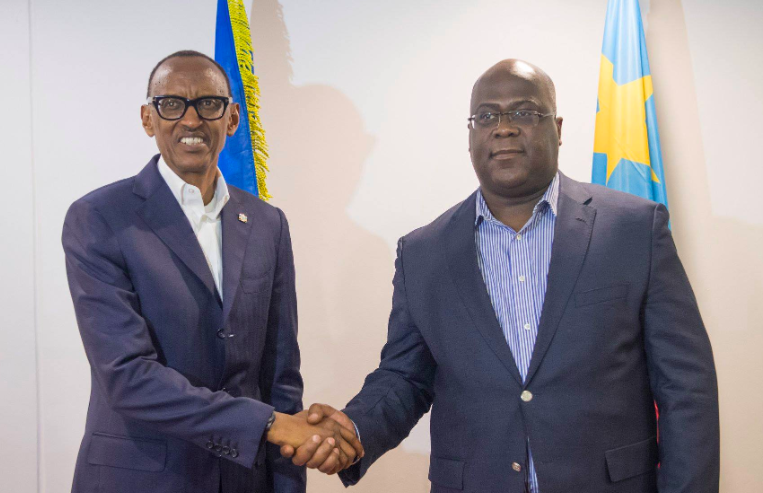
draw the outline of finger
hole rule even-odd
[[[348,430],[344,427],[340,427],[339,431],[343,440],[350,446],[352,447],[355,456],[363,458],[364,454],[364,449],[360,441],[357,437],[354,430],[352,431]]]
[[[334,448],[329,456],[323,464],[319,466],[318,470],[324,473],[328,474],[332,474],[336,472],[337,468],[341,468],[341,464],[340,453],[338,448]]]
[[[338,470],[341,470],[351,465],[355,458],[355,454],[354,450],[345,443],[342,439],[337,437],[337,445],[336,449],[339,456],[339,466]]]
[[[336,441],[332,436],[324,440],[306,464],[307,468],[315,469],[322,465],[330,456],[336,445]]]
[[[353,462],[357,454],[354,448],[348,443],[339,437],[338,442],[338,447],[347,458],[347,462]]]
[[[305,465],[312,457],[322,443],[322,438],[318,435],[314,435],[296,450],[292,458],[293,465],[301,466]]]
[[[285,457],[289,458],[293,456],[295,452],[295,448],[289,445],[285,445],[280,448],[280,452],[283,457]]]
[[[328,473],[329,475],[337,473],[351,466],[354,460],[342,454],[343,458],[343,459],[339,465],[332,471]]]

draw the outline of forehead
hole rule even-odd
[[[514,73],[503,70],[487,73],[478,80],[473,89],[471,101],[471,109],[475,110],[481,106],[511,107],[524,102],[530,102],[541,108],[550,109],[553,104],[553,100],[548,85],[534,73]]]
[[[193,98],[205,95],[227,95],[227,88],[225,80],[219,69],[206,59],[199,57],[177,57],[169,60],[162,64],[155,73],[152,85],[152,94],[156,95],[165,94],[177,95],[189,98]]]

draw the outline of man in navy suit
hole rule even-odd
[[[91,396],[85,432],[77,460],[72,492],[116,492],[234,492],[305,493],[305,470],[282,458],[274,445],[299,445],[310,439],[326,438],[320,450],[344,466],[355,457],[355,450],[340,437],[360,448],[353,434],[343,429],[308,425],[303,411],[292,247],[287,222],[282,211],[225,182],[217,167],[218,155],[239,124],[239,106],[231,101],[230,84],[222,68],[202,53],[185,51],[172,54],[159,63],[150,76],[147,103],[141,109],[143,128],[155,140],[160,151],[138,175],[101,188],[76,201],[69,209],[62,232],[69,285],[84,346],[91,368]]]
[[[345,485],[356,484],[378,457],[399,444],[431,406],[431,454],[429,475],[433,493],[647,493],[718,493],[719,483],[719,425],[716,376],[710,344],[690,285],[679,260],[668,226],[668,214],[664,206],[602,187],[576,182],[558,172],[558,148],[561,144],[562,117],[556,116],[555,90],[551,79],[535,65],[508,59],[489,69],[473,86],[469,124],[470,155],[480,184],[479,190],[428,225],[403,237],[398,244],[393,300],[388,336],[379,368],[367,377],[363,388],[341,413],[326,405],[312,405],[308,421],[316,423],[327,416],[358,432],[367,455],[340,475]],[[310,443],[295,450],[287,445],[281,451],[296,463],[330,470],[335,459]],[[658,443],[654,402],[660,410]]]

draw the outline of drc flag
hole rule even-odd
[[[597,111],[596,116],[592,182],[642,197],[667,205],[667,199],[652,84],[644,33],[638,0],[609,0],[605,25],[599,81]]]

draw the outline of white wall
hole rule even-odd
[[[556,81],[560,114],[565,117],[560,168],[575,179],[589,180],[600,54],[606,5],[604,0],[513,2],[506,0],[329,1],[251,0],[256,68],[262,87],[262,116],[271,150],[270,185],[275,204],[284,208],[291,222],[297,266],[306,403],[324,401],[340,406],[358,390],[366,373],[376,365],[385,336],[396,238],[432,219],[477,187],[467,154],[466,121],[471,84],[480,73],[499,59],[518,56],[542,66]],[[59,234],[68,204],[91,189],[137,172],[156,150],[141,130],[138,113],[150,68],[164,55],[185,47],[213,54],[215,2],[198,0],[104,2],[93,0],[3,0],[0,10],[0,61],[12,76],[0,78],[1,93],[14,95],[10,102],[15,119],[0,118],[11,214],[2,216],[2,231],[13,231],[13,240],[0,243],[4,283],[0,299],[4,316],[0,347],[2,436],[15,444],[1,451],[0,490],[28,492],[39,492],[68,492],[89,396],[89,369],[81,345],[66,284]],[[763,474],[756,463],[763,454],[763,400],[756,377],[762,372],[763,223],[755,200],[763,175],[754,139],[762,103],[756,92],[763,64],[762,4],[750,1],[656,0],[643,3],[675,238],[696,291],[716,355],[722,402],[722,492],[763,491]],[[425,421],[400,448],[382,458],[355,492],[427,492],[428,436]],[[311,492],[342,491],[339,481],[310,473]]]
[[[38,450],[35,312],[34,258],[35,246],[35,203],[34,199],[31,118],[29,8],[27,0],[4,0],[0,4],[0,63],[2,70],[0,85],[2,115],[0,119],[0,161],[4,185],[3,192],[4,213],[0,215],[0,280],[0,313],[2,317],[0,328],[0,434],[7,444],[0,449],[0,490],[27,493],[37,492],[37,455]]]

